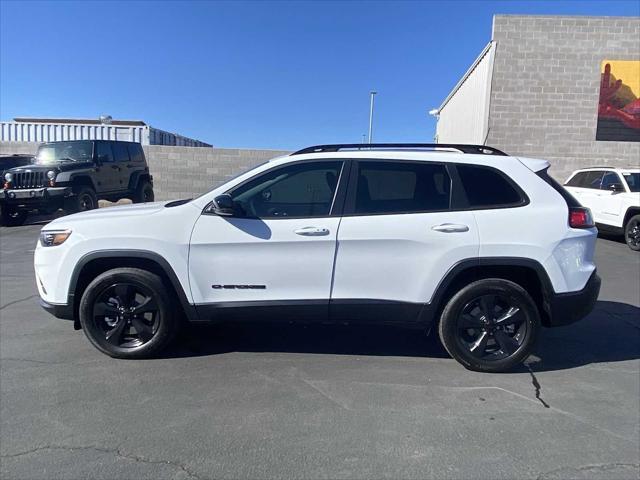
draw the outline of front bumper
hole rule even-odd
[[[44,310],[56,317],[56,318],[68,320],[74,320],[73,307],[68,304],[54,304],[47,302],[41,298],[40,300],[40,304]]]
[[[50,205],[55,202],[60,202],[65,198],[73,194],[71,187],[41,187],[39,188],[11,189],[3,189],[0,199],[7,205],[19,208],[31,209]]]
[[[599,293],[601,284],[601,280],[595,271],[594,271],[583,289],[579,291],[558,294],[552,293],[547,300],[547,305],[550,315],[549,326],[553,327],[567,325],[575,322],[587,316],[593,309],[596,303]]]

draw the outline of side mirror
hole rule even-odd
[[[215,197],[209,210],[213,213],[220,216],[235,216],[237,212],[236,210],[235,203],[232,198],[229,194],[223,194]]]
[[[623,192],[625,191],[624,186],[620,183],[613,183],[609,185],[608,189],[614,192]]]

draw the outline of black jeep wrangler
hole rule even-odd
[[[101,140],[81,140],[46,143],[40,145],[33,164],[10,169],[4,173],[4,187],[0,199],[2,210],[2,224],[10,226],[23,224],[29,212],[35,210],[44,214],[50,214],[61,208],[68,212],[77,212],[97,208],[99,198],[114,202],[124,198],[129,198],[135,203],[149,202],[154,200],[152,180],[142,147],[139,143]]]

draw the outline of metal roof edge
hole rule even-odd
[[[460,88],[466,80],[475,69],[481,61],[487,54],[496,42],[492,39],[484,48],[472,64],[446,97],[442,103],[437,109],[437,115],[442,110],[453,96]]]

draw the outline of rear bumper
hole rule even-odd
[[[587,316],[593,309],[596,303],[599,294],[601,283],[601,279],[594,270],[582,291],[557,294],[551,294],[548,299],[548,305],[550,320],[549,326],[553,327],[567,325],[575,322]]]
[[[44,310],[56,317],[56,318],[68,320],[74,320],[73,309],[71,305],[65,304],[52,304],[40,298],[40,304]]]

